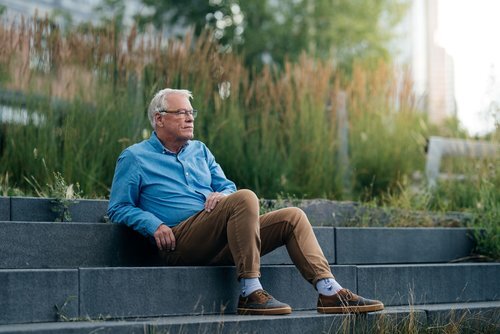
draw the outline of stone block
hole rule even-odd
[[[94,223],[77,223],[12,222],[0,224],[0,268],[73,268],[95,266],[137,266],[156,265],[159,260],[155,246],[126,226],[114,224]]]
[[[318,333],[342,333],[349,329],[349,333],[365,333],[380,332],[385,328],[387,333],[399,333],[398,328],[405,329],[411,318],[412,324],[412,329],[419,330],[418,324],[425,324],[425,311],[411,310],[389,310],[383,313],[373,313],[361,316],[343,315],[328,315],[320,314],[315,311],[296,311],[289,315],[275,316],[241,316],[233,314],[173,317],[126,320],[84,321],[59,323],[27,324],[4,326],[0,326],[0,333],[14,333],[65,334],[69,333],[76,334],[101,333],[115,334],[160,333],[257,333],[261,334]]]
[[[0,334],[79,334],[133,334],[156,333],[163,333],[152,330],[148,331],[148,330],[154,328],[149,324],[155,320],[145,321],[99,321],[95,320],[87,321],[79,320],[81,321],[54,322],[50,323],[14,324],[10,325],[0,326]],[[178,332],[185,334],[188,332],[182,331]]]
[[[385,227],[392,223],[400,221],[411,221],[418,225],[426,224],[432,226],[451,227],[464,226],[473,219],[470,214],[455,212],[438,213],[434,212],[424,212],[382,208],[365,205],[359,202],[345,202],[332,201],[324,199],[315,199],[311,200],[303,200],[298,203],[293,203],[304,210],[312,224],[318,226],[350,227],[371,226]],[[285,205],[292,205],[292,203],[285,203]]]
[[[81,316],[88,316],[92,318],[103,317],[129,317],[198,314],[218,314],[228,310],[235,310],[238,287],[233,267],[183,267],[153,268],[80,268],[80,308]]]
[[[471,303],[449,304],[425,305],[418,308],[425,310],[428,321],[428,325],[436,327],[441,326],[445,326],[451,324],[455,325],[454,329],[458,332],[490,333],[494,333],[498,331],[500,322],[500,301],[494,302],[485,302]]]
[[[107,209],[109,201],[107,200],[91,200],[81,199],[76,203],[70,206],[70,212],[73,222],[92,222],[94,223],[99,222],[103,222],[105,217],[107,213]]]
[[[11,221],[38,221],[51,222],[55,221],[57,217],[56,213],[52,211],[53,204],[51,199],[44,198],[24,197],[11,197]]]
[[[142,236],[123,225],[107,223],[27,222],[5,222],[0,229],[0,268],[67,268],[109,266],[155,266],[161,264],[155,245]],[[334,263],[333,242],[333,228],[313,228],[326,256],[330,263]],[[273,252],[263,257],[262,264],[292,264],[285,247],[281,247]]]
[[[3,221],[10,221],[10,197],[0,197],[0,222]]]
[[[24,323],[54,321],[61,320],[65,317],[78,317],[78,270],[28,270],[2,269],[0,272],[0,324]]]
[[[11,197],[11,221],[31,221],[52,222],[59,218],[58,213],[54,211],[55,206],[54,199],[50,198],[20,197]],[[81,199],[69,205],[69,212],[72,222],[102,222],[106,213],[108,204],[108,200],[91,200]]]
[[[103,317],[132,317],[178,315],[235,313],[239,289],[234,267],[151,267],[147,268],[80,268],[80,308],[81,316],[94,318]],[[295,266],[265,266],[261,268],[261,281],[265,289],[278,299],[288,303],[296,310],[315,309],[317,300],[317,293],[310,284],[305,281]],[[355,268],[347,266],[332,267],[335,275],[346,286],[356,292]]]
[[[330,264],[335,264],[334,243],[334,229],[330,227],[314,227],[313,230],[326,258]],[[261,264],[293,264],[288,254],[285,246],[282,246],[270,253],[265,255],[261,259]]]
[[[299,205],[307,215],[312,224],[322,226],[356,226],[362,222],[366,223],[368,221],[376,221],[377,224],[384,225],[389,221],[389,215],[383,210],[376,208],[367,207],[357,202],[342,202],[319,199],[315,199],[313,200],[303,200]]]
[[[463,228],[335,228],[336,264],[387,264],[410,263],[432,263],[447,262],[470,255],[474,245],[469,229]]]
[[[329,315],[319,314],[314,310],[312,311],[294,311],[291,315],[279,316],[248,316],[226,315],[223,318],[219,316],[189,317],[178,321],[167,318],[160,319],[149,327],[152,332],[189,333],[248,333],[271,334],[282,334],[299,333],[303,334],[332,333],[373,333],[379,331],[381,324],[393,329],[402,319],[409,318],[409,312],[405,311],[385,313],[383,317],[379,313],[375,313],[357,317],[350,315]],[[425,313],[419,311],[412,314],[414,321],[425,321]],[[386,331],[390,333],[395,331]]]
[[[379,299],[387,305],[429,304],[467,302],[490,301],[500,300],[500,286],[497,281],[500,276],[500,263],[465,263],[461,264],[394,265],[362,266],[357,266],[357,281],[358,293],[369,298]]]

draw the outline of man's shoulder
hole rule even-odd
[[[197,140],[190,140],[188,145],[186,147],[186,152],[188,152],[198,154],[203,154],[205,157],[207,154],[207,152],[211,152],[210,151],[206,145],[206,144],[201,141]]]
[[[206,149],[206,145],[202,142],[198,140],[190,140],[189,143],[188,147],[190,147],[196,149]]]
[[[146,139],[144,141],[137,143],[134,144],[130,146],[123,150],[120,156],[124,157],[131,156],[138,156],[143,154],[151,150]]]

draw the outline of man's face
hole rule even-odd
[[[170,113],[163,113],[155,115],[157,124],[156,131],[159,137],[169,142],[176,143],[182,143],[194,138],[194,117],[191,115],[178,115]],[[172,94],[167,96],[168,111],[174,112],[180,109],[189,110],[193,109],[188,98],[178,94]]]

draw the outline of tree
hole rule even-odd
[[[148,15],[139,15],[135,17],[141,26],[152,22],[157,28],[172,31],[176,27],[194,25],[197,33],[207,26],[214,29],[214,34],[228,50],[242,51],[248,64],[256,65],[266,63],[282,64],[285,59],[296,60],[303,51],[325,59],[331,58],[342,68],[349,69],[354,59],[388,58],[389,54],[387,45],[393,36],[392,31],[394,27],[402,18],[408,5],[407,0],[256,0],[240,2],[236,0],[192,0],[180,2],[173,0],[142,0],[153,12]]]
[[[139,14],[134,17],[141,28],[150,23],[159,29],[165,29],[168,35],[182,34],[186,27],[194,25],[196,34],[200,34],[203,29],[207,27],[214,29],[214,36],[221,41],[221,44],[231,47],[241,44],[242,41],[241,36],[243,32],[243,14],[240,7],[236,1],[216,0],[189,0],[181,2],[174,0],[142,0],[142,3],[151,8],[151,13],[147,14]]]

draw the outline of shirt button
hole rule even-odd
[[[188,176],[190,174],[186,172],[185,175]]]

